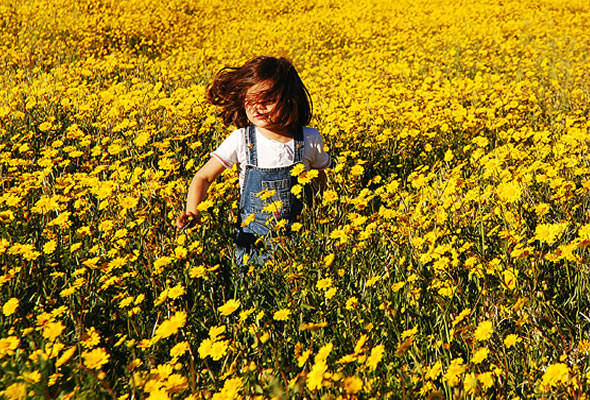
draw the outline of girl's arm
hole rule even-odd
[[[197,209],[198,205],[207,197],[207,192],[210,185],[221,173],[225,168],[223,164],[215,158],[211,158],[208,162],[199,169],[193,178],[190,185],[187,196],[186,211],[177,217],[176,225],[179,229],[192,227],[199,221],[199,212]]]

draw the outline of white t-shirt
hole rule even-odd
[[[256,129],[256,139],[258,167],[265,168],[272,168],[288,166],[294,163],[294,138],[286,143],[281,143],[265,137]],[[230,168],[236,163],[238,163],[238,167],[240,187],[244,187],[245,167],[248,163],[244,130],[246,128],[240,128],[231,133],[217,149],[210,154],[221,162],[226,168]],[[303,130],[304,141],[303,156],[303,163],[306,170],[315,169],[322,170],[328,168],[331,162],[331,157],[323,150],[323,141],[320,132],[314,128],[304,127]]]

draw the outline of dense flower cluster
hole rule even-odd
[[[0,186],[0,397],[189,399],[280,398],[585,398],[590,391],[590,162],[590,81],[587,56],[590,45],[590,4],[585,0],[508,0],[422,1],[244,0],[238,3],[218,0],[29,0],[0,3]],[[195,228],[178,232],[173,224],[184,203],[190,177],[229,132],[204,96],[215,71],[262,54],[287,56],[294,62],[313,97],[314,125],[321,131],[334,162],[328,172],[328,189],[317,194],[287,238],[284,221],[270,220],[275,256],[262,268],[236,272],[233,262],[233,227],[237,219],[237,176],[233,169],[224,172],[200,207],[203,218]],[[299,179],[293,194],[302,195],[314,172],[295,171]]]

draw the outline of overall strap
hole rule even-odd
[[[258,166],[257,159],[256,136],[255,131],[255,127],[252,125],[250,125],[245,129],[246,147],[248,163],[254,166]]]
[[[303,162],[304,139],[303,132],[303,128],[304,127],[300,126],[295,130],[294,135],[294,163],[298,163]]]

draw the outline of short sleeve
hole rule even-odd
[[[314,169],[323,170],[329,167],[331,163],[331,157],[324,149],[324,143],[321,134],[315,129],[305,127],[304,133],[306,145],[305,158],[308,159],[310,168]]]
[[[218,160],[227,168],[231,168],[234,164],[238,162],[238,156],[240,140],[240,130],[238,129],[231,133],[221,144],[218,148],[211,153],[211,156],[214,157]]]

